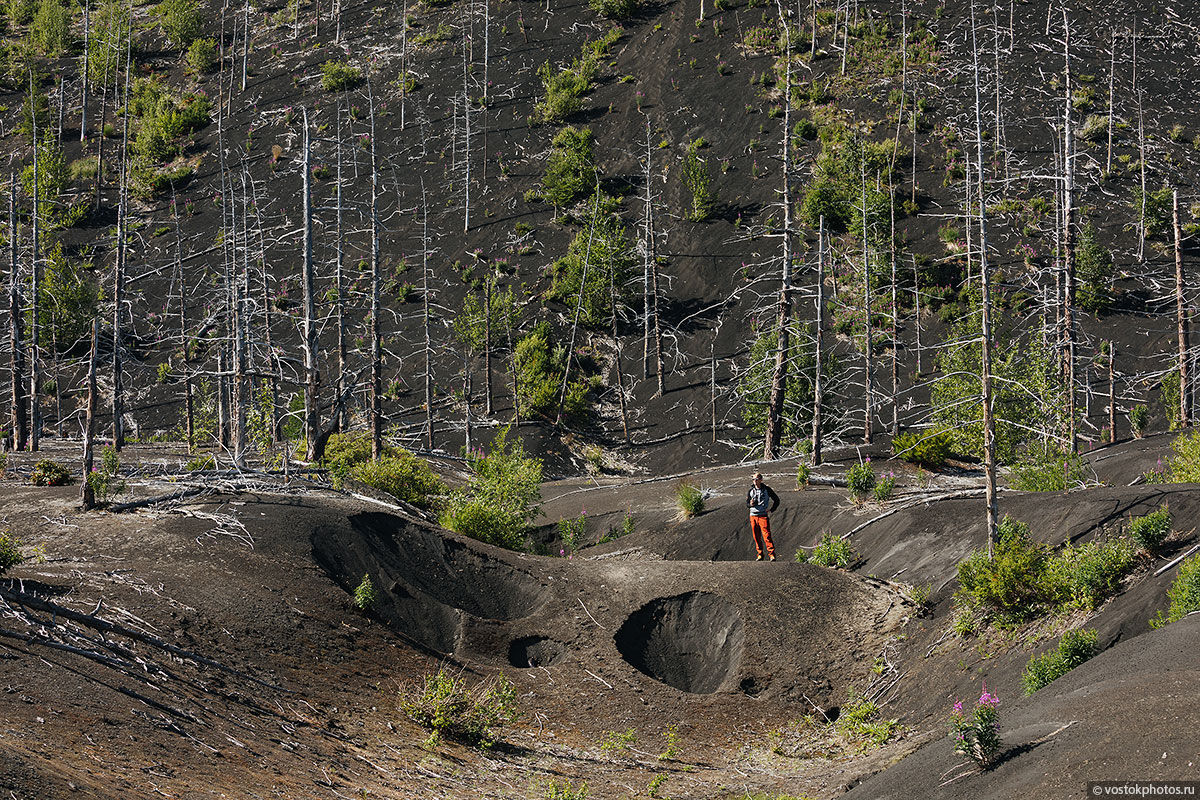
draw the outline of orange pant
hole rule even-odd
[[[750,519],[752,535],[755,543],[757,554],[760,558],[763,556],[763,548],[765,542],[768,557],[774,557],[774,546],[771,537],[769,521],[769,517],[765,515],[751,515]]]

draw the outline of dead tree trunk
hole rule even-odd
[[[1185,297],[1187,288],[1183,264],[1181,224],[1180,220],[1178,191],[1176,188],[1173,192],[1173,220],[1175,271],[1178,351],[1178,362],[1180,401],[1180,427],[1190,427],[1190,384],[1188,364],[1188,353],[1190,320]]]
[[[991,365],[992,340],[990,271],[987,255],[987,240],[986,207],[983,176],[983,128],[982,123],[978,50],[975,45],[974,53],[975,108],[977,143],[977,174],[979,178],[979,214],[978,218],[980,249],[979,257],[981,298],[981,382],[985,485],[985,494],[988,553],[990,559],[998,534],[998,510],[996,472],[995,424],[992,405],[993,401]],[[976,33],[974,0],[971,4],[972,36],[974,45]]]
[[[424,390],[426,425],[426,437],[427,447],[432,450],[434,437],[432,358],[430,303],[429,268],[428,259],[429,251],[428,210],[426,190],[422,179],[422,294],[424,349]]]
[[[248,230],[249,202],[248,175],[243,161],[241,212],[241,236],[242,256],[240,264],[235,260],[236,277],[235,290],[234,325],[235,330],[234,347],[234,382],[235,398],[234,457],[235,463],[240,466],[244,464],[247,441],[247,423],[252,395],[247,374],[248,358],[249,323],[247,309],[249,286],[249,239]],[[237,249],[236,231],[235,227],[234,253]]]
[[[346,371],[348,367],[345,316],[344,255],[343,200],[342,108],[340,97],[337,108],[336,160],[336,217],[335,246],[336,254],[335,277],[336,305],[335,303],[338,368],[336,383],[337,391],[340,396],[344,392]],[[338,4],[337,10],[339,31],[340,27],[341,0],[337,0]],[[345,426],[349,426],[348,409],[341,422]]]
[[[627,407],[623,381],[622,350],[618,329],[618,297],[615,285],[615,270],[610,270],[610,301],[612,308],[612,321],[611,330],[614,348],[614,365],[624,441],[628,444],[630,440]]]
[[[717,385],[716,376],[717,364],[715,352],[715,345],[719,328],[719,323],[717,328],[714,328],[712,337],[710,341],[710,357],[709,361],[710,371],[710,411],[711,441],[715,443],[717,439],[717,413],[716,409],[717,393]],[[626,441],[628,444],[629,440],[626,424]]]
[[[377,460],[383,456],[382,386],[382,337],[380,317],[381,310],[380,293],[381,276],[378,203],[379,199],[375,109],[371,82],[369,76],[367,81],[371,134],[370,149],[371,171],[370,224],[371,250],[370,260],[371,278],[371,422],[372,456]]]
[[[653,311],[652,302],[656,304],[657,298],[652,298],[651,285],[651,270],[653,258],[654,243],[652,194],[650,161],[651,157],[650,130],[650,121],[648,115],[645,122],[646,142],[644,173],[643,177],[646,190],[644,217],[644,226],[645,238],[643,244],[644,250],[643,303],[643,326],[642,379],[648,378],[650,373],[651,322]]]
[[[1113,147],[1113,136],[1115,120],[1114,98],[1115,82],[1116,43],[1117,37],[1115,26],[1111,31],[1110,76],[1108,98],[1107,154],[1105,173],[1111,173],[1112,169]]]
[[[914,330],[916,365],[916,375],[919,379],[923,372],[921,336],[921,319],[919,275],[915,253],[913,259],[913,268],[914,286],[913,290],[914,308]]]
[[[183,376],[186,439],[189,453],[193,451],[195,444],[194,415],[192,379],[189,361],[189,346],[187,330],[187,285],[183,265],[183,237],[173,188],[172,191],[172,210],[175,229],[176,269],[179,282],[180,302],[179,313],[180,357],[180,365]]]
[[[1074,257],[1075,242],[1073,202],[1074,181],[1073,176],[1072,106],[1069,21],[1065,6],[1063,11],[1064,27],[1065,83],[1064,139],[1063,244],[1064,313],[1066,370],[1065,375],[1067,442],[1069,452],[1075,453],[1076,447],[1076,402],[1075,393],[1076,371],[1076,341],[1074,311],[1075,276]]]
[[[90,12],[90,0],[85,0],[83,50],[81,76],[81,105],[80,128],[80,142],[85,142],[87,134],[87,108],[89,100],[89,76]]]
[[[595,198],[591,223],[580,280],[580,285],[566,358],[555,420],[555,426],[561,424],[575,346],[577,331],[582,311],[586,288],[596,224],[597,224],[600,198],[600,191],[598,183],[595,189]]]
[[[302,112],[304,134],[303,139],[302,201],[303,209],[302,276],[303,301],[302,342],[305,381],[304,404],[304,426],[307,437],[306,461],[313,461],[317,458],[316,448],[319,426],[318,408],[319,374],[317,361],[318,331],[315,303],[315,272],[313,260],[313,215],[311,191],[311,153],[310,132],[306,107]]]
[[[279,365],[279,358],[274,346],[271,328],[272,318],[269,291],[269,276],[262,216],[257,195],[257,185],[250,178],[251,202],[255,212],[255,226],[258,242],[258,266],[261,279],[261,299],[263,314],[263,332],[265,349],[270,363],[268,382],[270,410],[270,439],[272,446],[282,440],[282,424],[279,397],[280,392]],[[338,397],[343,395],[344,384],[339,384]],[[284,453],[285,461],[288,454]]]
[[[1115,343],[1111,340],[1108,341],[1108,376],[1109,390],[1108,407],[1109,429],[1109,443],[1115,443],[1117,438],[1116,423],[1115,380]]]
[[[817,258],[815,336],[815,365],[813,405],[812,442],[812,462],[814,466],[820,465],[822,448],[822,414],[824,383],[823,368],[824,284],[824,253],[825,247],[824,218],[822,214],[819,219]]]
[[[494,281],[493,269],[490,263],[485,261],[484,302],[484,370],[485,392],[485,412],[489,417],[493,412],[493,394],[491,373],[492,369],[491,355],[492,347],[492,325],[491,304]]]
[[[1142,98],[1142,91],[1138,75],[1137,46],[1138,34],[1136,25],[1133,33],[1132,54],[1133,86],[1138,116],[1139,167],[1140,173],[1140,208],[1138,230],[1138,261],[1142,263],[1145,259],[1147,197],[1146,140],[1144,126],[1144,106]]]
[[[93,508],[96,500],[92,484],[87,479],[93,470],[94,456],[95,420],[98,405],[97,369],[99,337],[99,316],[93,316],[92,329],[87,378],[87,401],[83,441],[83,478],[81,490],[81,498],[84,511]]]
[[[32,269],[32,282],[30,296],[30,373],[29,396],[31,408],[29,450],[39,451],[42,422],[39,392],[41,380],[40,357],[40,299],[41,271],[39,234],[40,212],[39,165],[38,136],[32,72],[30,78],[30,95],[33,147],[33,186],[31,235],[32,239],[31,261]]]
[[[862,260],[863,266],[864,308],[864,420],[863,441],[867,444],[872,443],[872,395],[871,368],[873,356],[872,307],[871,298],[872,292],[869,255],[869,234],[868,211],[866,200],[865,158],[861,165],[862,205],[861,209],[863,246]]]
[[[16,196],[17,188],[15,171],[10,171],[9,193],[9,219],[8,228],[10,261],[9,306],[11,393],[11,418],[13,447],[19,451],[24,451],[28,445],[29,426],[26,411],[25,380],[26,354],[23,336],[23,320],[21,304],[18,248],[19,234],[16,206]]]
[[[899,360],[898,356],[899,344],[897,281],[897,269],[895,249],[895,217],[894,188],[890,187],[891,235],[889,244],[891,265],[891,316],[892,338],[891,356],[892,412],[891,435],[895,436],[899,434]]]
[[[121,314],[124,301],[125,277],[127,258],[128,175],[129,113],[123,114],[122,145],[118,194],[117,248],[113,290],[112,375],[113,449],[120,451],[125,445],[123,367],[121,349]],[[124,90],[124,105],[127,110],[129,99],[132,38],[131,33],[127,42]]]
[[[782,432],[790,349],[791,297],[791,278],[792,256],[791,248],[790,139],[792,134],[790,124],[791,45],[790,26],[780,0],[776,6],[785,38],[785,54],[784,109],[782,139],[782,192],[783,214],[781,283],[777,306],[777,346],[767,411],[763,458],[770,460],[778,458]]]

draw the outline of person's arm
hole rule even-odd
[[[770,510],[773,513],[776,509],[780,503],[780,499],[778,495],[769,487],[767,487],[769,497],[772,503]]]
[[[745,501],[746,507],[749,508],[751,504],[751,490],[747,490]]]

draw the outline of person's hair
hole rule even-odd
[[[755,473],[753,477],[754,480],[760,480],[764,477],[760,471],[759,473]]]

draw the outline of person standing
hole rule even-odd
[[[746,502],[750,515],[751,532],[754,539],[758,561],[763,560],[764,544],[770,561],[776,561],[773,542],[770,531],[769,514],[777,508],[780,502],[778,495],[764,482],[762,473],[756,473],[753,478],[753,483],[747,493]]]

